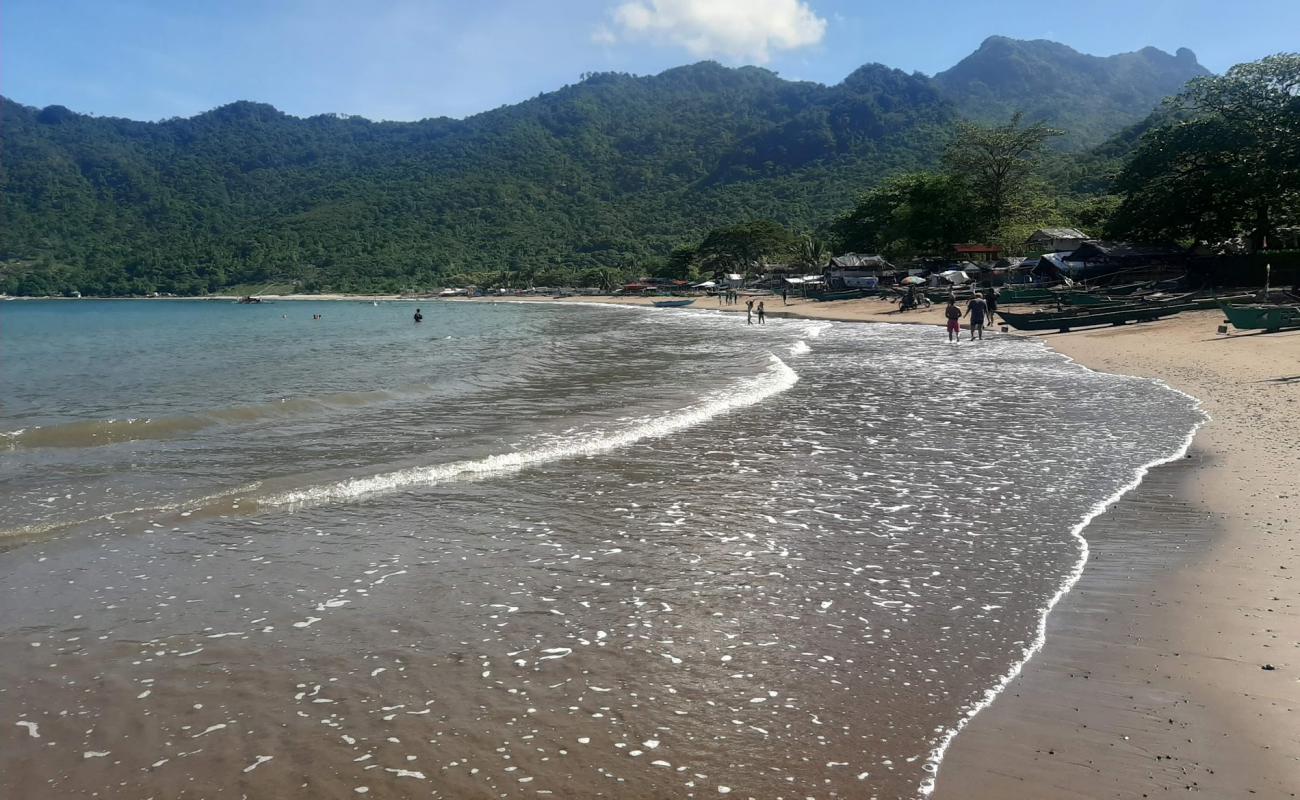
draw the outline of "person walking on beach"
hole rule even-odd
[[[987,303],[979,294],[975,294],[967,306],[966,315],[970,317],[970,323],[971,341],[975,340],[977,333],[981,341],[987,309]]]
[[[754,299],[747,300],[747,324],[753,325]]]
[[[759,325],[765,324],[765,309],[764,302],[760,301],[757,306],[757,317]]]
[[[413,318],[415,323],[421,323],[423,318],[420,308],[417,308]]]
[[[947,326],[948,340],[951,342],[956,341],[960,342],[960,320],[962,315],[961,311],[956,305],[955,298],[950,298],[945,309],[945,314],[947,321]]]
[[[997,290],[990,288],[984,295],[987,306],[987,324],[991,326],[995,323],[995,313],[997,309]]]
[[[784,285],[782,287],[782,294],[783,306],[788,305],[788,287]]]

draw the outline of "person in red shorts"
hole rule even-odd
[[[949,341],[960,341],[960,319],[962,315],[961,311],[957,306],[954,298],[949,298],[945,311],[945,315],[947,319],[947,329]]]

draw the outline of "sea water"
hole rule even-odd
[[[1035,342],[1003,335],[952,346],[932,328],[774,319],[748,326],[743,315],[585,305],[425,302],[417,325],[413,303],[235,303],[168,301],[12,302],[0,305],[0,729],[0,795],[403,797],[911,797],[926,793],[951,735],[1041,643],[1044,611],[1077,575],[1086,551],[1080,524],[1155,462],[1179,453],[1201,416],[1192,399],[1155,382],[1088,371]]]

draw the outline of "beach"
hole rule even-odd
[[[1288,405],[1295,397],[1295,335],[1216,337],[1214,312],[1137,326],[1034,339],[993,330],[981,344],[945,342],[937,308],[898,315],[886,301],[771,304],[769,325],[749,327],[739,315],[644,307],[651,298],[574,298],[525,302],[423,301],[424,322],[412,322],[413,303],[276,306],[81,300],[5,306],[25,383],[3,403],[6,456],[0,467],[0,721],[0,795],[244,793],[313,796],[602,796],[1055,797],[1138,797],[1154,788],[1211,787],[1211,796],[1283,796],[1296,749],[1290,721],[1294,683],[1290,491],[1263,492],[1287,468]],[[1194,393],[1215,418],[1187,448],[1203,416]],[[73,375],[94,392],[68,394]]]
[[[1081,579],[1048,619],[1046,645],[988,708],[973,718],[945,755],[934,795],[940,798],[1135,798],[1160,796],[1167,791],[1197,791],[1212,797],[1295,797],[1300,785],[1300,511],[1300,332],[1216,334],[1223,315],[1213,309],[1155,322],[1033,337],[1094,370],[1156,378],[1199,399],[1210,419],[1198,432],[1185,460],[1153,469],[1142,484],[1084,530],[1093,553]],[[770,314],[845,321],[941,324],[941,307],[903,313],[877,299],[783,305],[779,298],[766,298]],[[648,304],[648,298],[581,298],[588,301]],[[697,301],[695,307],[718,310],[712,299]],[[721,307],[725,311],[744,311],[742,304]]]
[[[1300,580],[1300,493],[1297,489],[1300,395],[1300,332],[1218,335],[1221,313],[1207,310],[1153,323],[1043,337],[1057,350],[1094,369],[1159,378],[1199,398],[1211,420],[1199,430],[1187,463],[1160,468],[1085,535],[1100,545],[1081,582],[1049,620],[1047,646],[1014,683],[955,740],[940,774],[936,798],[1001,798],[1015,796],[1078,798],[1139,798],[1192,789],[1211,797],[1294,797],[1300,789]],[[1134,530],[1186,537],[1188,546],[1164,549],[1163,558],[1142,560],[1145,545],[1124,540]]]

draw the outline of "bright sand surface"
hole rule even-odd
[[[1297,797],[1300,785],[1300,332],[1218,335],[1221,312],[1205,310],[1151,323],[1040,336],[1049,346],[1096,370],[1158,378],[1200,399],[1211,420],[1199,430],[1187,459],[1153,470],[1144,483],[1084,531],[1093,552],[1082,579],[1049,617],[1046,644],[990,706],[974,717],[949,748],[937,780],[937,798],[1141,798],[1193,792],[1210,798]],[[941,307],[904,313],[882,300],[819,303],[764,297],[768,314],[846,321],[941,324]],[[651,305],[651,298],[581,298],[567,301]],[[716,300],[703,299],[692,307],[719,310]],[[743,303],[720,310],[744,311]]]

